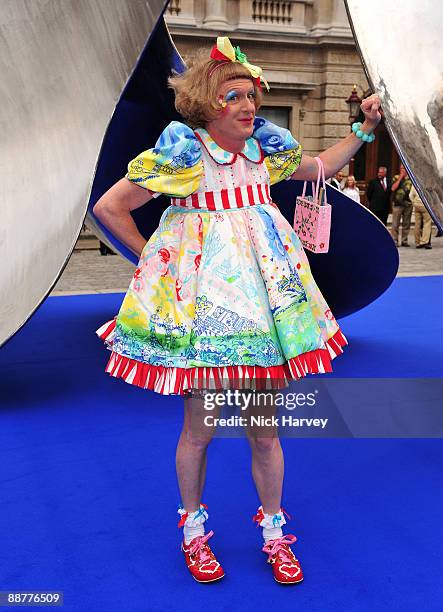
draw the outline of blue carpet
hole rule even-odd
[[[441,440],[283,439],[286,469],[283,503],[292,517],[286,529],[299,537],[294,549],[302,562],[306,577],[303,583],[292,588],[275,584],[260,548],[261,536],[250,519],[259,504],[250,474],[250,452],[245,439],[215,439],[209,447],[208,482],[204,499],[209,508],[208,528],[215,530],[214,548],[228,575],[219,583],[199,586],[186,571],[179,547],[176,508],[179,498],[175,477],[175,448],[182,418],[182,401],[134,388],[102,373],[108,355],[93,331],[116,313],[122,298],[119,294],[49,298],[28,324],[0,352],[0,388],[1,394],[0,463],[1,505],[0,590],[63,590],[66,611],[225,610],[283,610],[292,605],[303,611],[400,610],[440,610],[443,598],[441,509],[443,505]],[[366,309],[340,321],[349,343],[345,353],[333,362],[335,377],[441,377],[443,360],[443,276],[396,280],[388,292]]]

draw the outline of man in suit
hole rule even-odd
[[[326,181],[326,182],[330,182],[328,183],[333,186],[337,189],[341,191],[342,189],[342,183],[344,176],[343,172],[339,171],[331,178]]]
[[[369,204],[369,208],[383,223],[386,227],[390,206],[391,186],[392,182],[390,178],[387,178],[387,168],[383,166],[379,166],[377,174],[377,178],[369,181],[366,194]]]

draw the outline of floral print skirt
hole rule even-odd
[[[305,252],[295,232],[276,207],[266,204],[222,211],[188,210],[172,205],[163,213],[159,226],[145,246],[126,295],[115,319],[104,324],[97,332],[112,351],[106,370],[111,375],[122,378],[129,383],[164,394],[185,394],[195,389],[252,388],[261,381],[263,387],[283,386],[310,373],[331,372],[331,360],[340,353],[347,342],[313,278]]]

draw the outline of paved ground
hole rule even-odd
[[[98,241],[91,233],[85,232],[79,240],[71,258],[61,277],[53,290],[52,295],[92,293],[122,292],[127,290],[135,267],[118,255],[101,256],[98,247]],[[436,230],[433,227],[432,250],[421,249],[417,250],[414,245],[413,231],[409,241],[412,247],[399,249],[400,257],[400,266],[398,276],[412,276],[443,275],[443,237],[435,238]]]

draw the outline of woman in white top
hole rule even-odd
[[[342,192],[344,194],[351,198],[360,204],[360,193],[358,188],[356,184],[355,177],[350,174],[346,179],[344,188]]]

